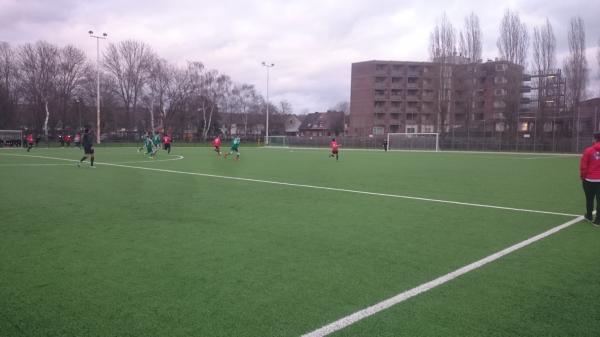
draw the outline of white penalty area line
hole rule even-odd
[[[440,203],[465,206],[495,209],[502,210],[542,214],[576,217],[578,215],[566,213],[508,207],[482,204],[471,203],[411,196],[403,195],[380,193],[339,188],[300,184],[239,177],[227,176],[193,172],[179,171],[175,170],[144,167],[126,165],[115,163],[97,162],[97,164],[118,167],[169,173],[215,178],[249,182],[263,183],[275,185],[306,188],[350,193],[375,196],[396,198]],[[76,162],[77,160],[53,157],[34,155],[13,155],[16,156],[25,156]]]
[[[458,277],[474,270],[482,267],[487,264],[495,261],[513,252],[558,232],[584,219],[583,215],[578,217],[542,233],[507,248],[435,279],[399,294],[342,318],[309,333],[302,335],[302,337],[320,337],[325,336],[349,326],[361,320],[393,306],[450,281]]]

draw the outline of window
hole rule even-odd
[[[384,96],[385,94],[385,90],[375,90],[375,95],[378,96]]]
[[[391,95],[394,96],[401,96],[402,94],[402,90],[401,90],[393,89],[395,90],[391,90]]]
[[[384,127],[378,126],[376,126],[372,128],[373,135],[383,135],[384,133]]]
[[[393,101],[395,102],[391,102],[391,106],[396,108],[401,107],[401,102]]]
[[[418,126],[412,125],[408,126],[408,124],[405,129],[405,132],[408,133],[416,133],[417,127]]]
[[[406,120],[412,120],[410,121],[416,120],[417,114],[415,113],[407,113],[406,116]]]
[[[506,77],[502,76],[498,76],[494,77],[494,83],[497,84],[506,84],[508,81]]]
[[[422,128],[422,132],[427,133],[433,133],[434,131],[434,126],[432,125],[422,125],[421,130]]]
[[[384,83],[386,79],[385,77],[381,77],[377,76],[379,77],[375,77],[375,82],[378,83]]]
[[[401,77],[392,77],[392,83],[399,83],[403,80],[402,79]]]
[[[383,101],[375,101],[374,104],[375,107],[383,107],[385,106],[385,102]]]
[[[503,71],[507,70],[508,66],[507,64],[496,64],[495,68],[497,72],[498,71]]]
[[[505,108],[506,106],[506,102],[501,100],[496,100],[498,101],[494,101],[494,108]]]
[[[463,113],[455,113],[454,118],[455,121],[464,121],[465,119],[465,114]]]
[[[495,96],[505,96],[507,92],[506,93],[506,89],[495,89],[494,94],[495,92]]]
[[[377,64],[376,67],[376,71],[385,71],[387,68],[388,67],[384,64]]]

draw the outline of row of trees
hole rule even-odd
[[[528,27],[520,18],[519,14],[507,9],[500,23],[499,34],[497,41],[498,54],[501,59],[520,65],[533,75],[545,75],[554,73],[558,71],[556,56],[556,39],[550,19],[546,19],[544,24],[533,28],[533,41],[531,41]],[[430,36],[429,50],[431,59],[440,63],[440,88],[438,126],[445,123],[446,114],[449,110],[452,92],[449,79],[451,75],[448,64],[460,62],[480,62],[482,55],[482,35],[478,16],[472,13],[464,19],[464,26],[458,33],[445,14],[441,18],[435,26]],[[589,70],[586,58],[586,35],[584,21],[579,17],[575,17],[570,20],[568,36],[569,54],[563,61],[562,67],[566,80],[566,100],[567,108],[574,113],[574,119],[578,117],[580,102],[585,99],[589,74]],[[541,76],[538,80],[537,89],[546,87],[545,79]],[[598,44],[597,61],[600,69],[600,38]],[[532,45],[532,62],[528,62],[528,58],[530,45]],[[516,110],[519,107],[511,107]]]
[[[199,61],[188,62],[185,66],[174,65],[161,58],[145,43],[133,40],[109,44],[100,60],[102,132],[125,130],[147,130],[161,127],[180,134],[186,131],[192,131],[205,138],[223,128],[228,129],[229,125],[223,125],[219,115],[225,113],[240,113],[243,121],[248,122],[248,114],[264,114],[266,102],[253,85],[233,82],[230,77],[216,70],[208,69]],[[13,47],[8,42],[0,42],[0,129],[25,128],[38,131],[59,130],[76,129],[86,124],[95,125],[96,97],[96,68],[94,63],[87,59],[83,51],[73,46],[59,47],[45,41]],[[269,107],[270,113],[292,113],[291,103],[284,101]],[[242,125],[238,130],[248,130],[247,125]]]

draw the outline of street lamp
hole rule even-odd
[[[266,119],[265,138],[265,145],[268,145],[269,141],[269,89],[269,69],[275,66],[275,64],[273,63],[268,63],[263,61],[262,64],[266,68],[267,72],[267,76],[266,97],[266,105],[267,103],[266,112]]]
[[[103,32],[101,36],[95,35],[93,31],[89,29],[88,33],[91,38],[95,38],[97,42],[97,57],[96,59],[97,77],[97,128],[96,133],[97,137],[97,141],[98,145],[101,142],[100,137],[101,130],[100,127],[100,79],[99,56],[99,43],[100,39],[106,39],[108,34]]]

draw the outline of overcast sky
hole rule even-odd
[[[341,101],[350,101],[350,63],[375,59],[383,60],[428,61],[429,34],[444,10],[455,27],[462,30],[464,17],[473,11],[479,16],[483,32],[484,59],[498,57],[496,42],[501,18],[506,7],[519,12],[531,32],[534,25],[541,25],[547,16],[553,25],[558,44],[558,61],[560,65],[567,52],[567,28],[571,17],[580,16],[584,19],[587,33],[588,63],[591,67],[589,95],[599,96],[597,49],[600,36],[600,1],[595,0],[455,1],[425,0],[305,0],[301,1],[235,0],[206,1],[202,0],[141,1],[111,0],[94,1],[76,0],[0,0],[0,40],[16,45],[43,40],[62,46],[72,44],[84,49],[91,59],[95,59],[95,41],[87,36],[87,30],[108,33],[110,43],[133,38],[150,44],[158,55],[174,63],[183,64],[187,61],[199,61],[230,76],[235,82],[252,84],[266,97],[266,72],[260,61],[276,63],[270,74],[270,99],[274,104],[287,99],[292,105],[295,113],[323,111]]]

